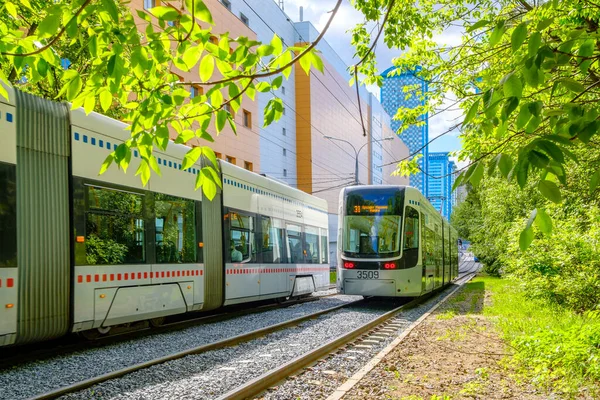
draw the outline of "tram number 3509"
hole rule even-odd
[[[379,271],[357,271],[357,278],[360,279],[379,279]]]

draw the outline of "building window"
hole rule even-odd
[[[251,113],[246,110],[243,110],[243,122],[245,127],[250,128],[251,128],[252,124],[252,118]]]
[[[192,85],[190,90],[191,96],[192,99],[198,96],[203,95],[203,88],[197,85]]]
[[[245,161],[244,164],[244,168],[249,171],[253,171],[253,163],[251,162]]]
[[[144,9],[148,10],[154,7],[156,7],[156,0],[144,0]]]
[[[285,148],[283,148],[283,156],[287,156],[287,152]]]
[[[242,13],[240,13],[240,19],[245,25],[249,26],[249,19]]]
[[[233,112],[230,104],[228,103],[223,106],[223,107],[229,114],[233,115]]]
[[[284,96],[285,94],[285,87],[283,86],[281,86],[281,91]]]
[[[217,159],[222,159],[222,154],[218,152],[215,152],[215,155]]]
[[[282,132],[283,136],[286,136],[286,128],[284,128],[286,127],[282,128]]]
[[[285,169],[283,169],[283,176],[286,177],[287,177],[287,170]]]
[[[226,160],[227,162],[235,165],[236,163],[236,158],[231,156],[227,156],[226,154]]]
[[[220,0],[220,1],[225,8],[227,8],[230,12],[231,10],[231,5],[230,1],[226,0]]]

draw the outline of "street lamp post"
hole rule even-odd
[[[355,152],[355,171],[354,175],[355,179],[354,185],[359,185],[359,156],[360,152],[365,146],[369,144],[369,142],[362,145],[357,151],[354,145],[350,142],[346,140],[329,136],[324,136],[325,139],[334,140],[340,141],[349,144]],[[387,137],[381,139],[373,140],[373,142],[379,142],[389,140],[393,140],[393,137]]]

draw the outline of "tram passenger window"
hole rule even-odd
[[[283,221],[269,217],[261,217],[262,224],[261,229],[262,238],[261,251],[263,263],[284,263],[284,236]]]
[[[17,239],[16,234],[17,230],[16,211],[16,167],[12,165],[0,163],[0,268],[5,267],[17,267]]]
[[[319,263],[319,228],[307,226],[306,225],[304,238],[305,238],[304,244],[303,255],[306,263]]]
[[[300,263],[304,262],[301,231],[301,227],[296,225],[287,225],[286,230],[288,241],[288,258],[290,263]]]
[[[413,208],[407,205],[406,210],[404,228],[404,250],[418,249],[419,245],[419,213]]]
[[[95,265],[141,263],[145,262],[145,230],[143,214],[144,195],[112,189],[87,186],[87,209],[85,215],[85,226],[86,232],[85,242],[86,265]]]
[[[156,263],[190,263],[196,261],[195,215],[195,206],[194,201],[157,193],[155,196],[155,211],[156,215],[155,222]]]
[[[328,241],[327,230],[323,229],[321,229],[321,245],[320,249],[321,251],[321,258],[320,263],[323,264],[328,264],[328,255],[329,257],[328,250]]]
[[[253,217],[236,212],[231,212],[225,215],[225,217],[229,222],[229,250],[227,253],[227,262],[251,262],[255,261],[255,248],[253,247],[254,235],[254,219]]]

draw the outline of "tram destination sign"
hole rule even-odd
[[[380,214],[378,213],[384,212],[388,210],[388,205],[355,205],[353,208],[353,212],[356,214]]]

